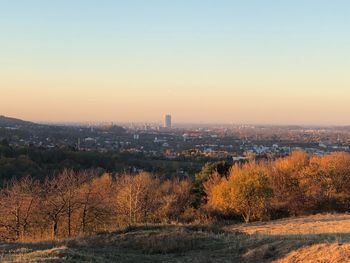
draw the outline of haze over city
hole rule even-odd
[[[323,124],[344,125],[350,123],[348,114],[350,110],[349,97],[350,38],[349,33],[350,20],[348,13],[350,6],[349,1],[219,1],[162,1],[158,0],[148,1],[12,1],[1,1],[0,8],[0,93],[0,114],[35,121],[97,121],[140,122],[161,121],[163,114],[170,112],[174,117],[174,122],[294,124]]]

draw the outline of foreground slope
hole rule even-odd
[[[117,232],[100,234],[92,237],[56,242],[49,242],[18,244],[0,244],[0,262],[7,262],[146,262],[350,262],[350,215],[344,214],[337,215],[320,215],[290,219],[280,220],[264,223],[255,223],[244,225],[233,225],[221,227],[213,226],[175,226],[171,225],[155,226],[143,226],[132,228]]]

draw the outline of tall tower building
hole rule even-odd
[[[164,120],[163,127],[169,129],[172,127],[172,121],[171,116],[170,114],[166,114],[164,117]]]

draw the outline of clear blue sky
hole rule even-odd
[[[289,1],[229,1],[181,0],[169,1],[161,0],[117,1],[44,0],[38,1],[0,0],[0,92],[0,113],[35,120],[83,120],[144,121],[159,120],[163,113],[171,112],[177,121],[273,123],[313,123],[342,124],[349,123],[350,76],[350,1],[327,1],[317,0]]]

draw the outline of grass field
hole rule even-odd
[[[4,244],[0,244],[0,262],[136,262],[284,262],[350,262],[350,214],[327,214],[257,223],[220,226],[186,226],[164,225],[140,226],[117,232],[100,234],[92,237],[52,242]]]

